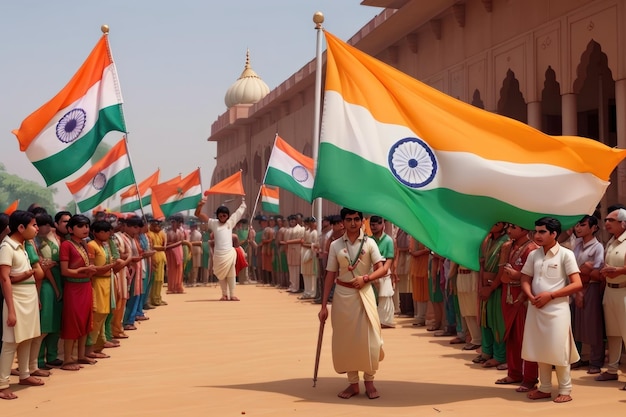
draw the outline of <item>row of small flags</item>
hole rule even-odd
[[[52,99],[26,118],[18,129],[13,131],[19,142],[20,148],[42,175],[48,185],[61,181],[81,169],[93,155],[107,133],[114,131],[127,133],[122,108],[123,102],[116,69],[105,33],[69,83]],[[98,206],[121,190],[129,186],[121,195],[121,212],[137,212],[150,205],[155,216],[166,216],[195,207],[202,196],[199,168],[185,177],[178,176],[159,184],[159,170],[137,185],[127,146],[126,135],[79,178],[65,183],[74,198],[78,212],[85,212]],[[229,194],[244,194],[240,175],[225,180],[217,189]],[[310,201],[310,190],[312,186],[312,160],[308,158],[302,175],[311,177],[308,193],[298,195]],[[278,210],[278,190],[272,190],[274,197],[271,210]],[[269,172],[270,181],[276,176],[276,183],[281,183],[280,172],[276,175]],[[277,147],[283,150],[283,140],[277,137]],[[284,160],[285,155],[281,154],[275,158]]]
[[[610,148],[595,140],[577,137],[549,136],[523,123],[477,108],[436,90],[347,44],[325,30],[327,49],[325,88],[320,141],[314,178],[314,160],[300,154],[277,135],[263,183],[285,189],[310,202],[315,198],[324,198],[339,205],[382,216],[406,231],[432,250],[468,268],[478,269],[478,252],[483,239],[494,223],[502,220],[530,229],[538,217],[549,215],[560,219],[564,228],[573,226],[582,216],[593,211],[606,190],[611,172],[626,155],[626,150]],[[117,73],[105,34],[68,84],[51,100],[25,119],[15,132],[21,149],[50,185],[66,178],[87,163],[106,134],[111,131],[126,132]],[[95,206],[112,194],[135,182],[124,139],[78,180],[67,182],[81,211]],[[134,186],[138,199],[149,197],[154,210],[155,198],[164,215],[201,199],[199,169],[184,177],[143,187],[144,182]],[[262,203],[274,209],[278,202],[278,190],[262,187]],[[124,194],[130,205],[133,193],[128,189]]]

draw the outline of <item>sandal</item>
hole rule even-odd
[[[517,383],[522,382],[521,380],[516,380],[508,376],[503,378],[502,378],[495,381],[495,384],[501,385],[505,385]]]
[[[606,372],[603,372],[594,378],[596,382],[597,381],[610,381],[619,379],[617,374],[613,374],[605,371]]]
[[[534,400],[544,399],[551,398],[551,393],[546,393],[542,392],[537,389],[537,390],[530,391],[527,395],[527,398]]]
[[[484,368],[493,368],[501,365],[502,363],[497,360],[493,358],[492,358],[485,361],[482,366]]]
[[[69,363],[64,363],[60,368],[61,370],[72,371],[77,371],[81,369],[81,366],[74,362],[67,362]]]
[[[218,300],[221,301],[229,301],[228,296],[224,295]]]
[[[572,397],[568,394],[559,394],[553,401],[553,402],[558,403],[563,403],[572,401]]]
[[[529,383],[522,383],[515,391],[519,393],[527,393],[536,389],[536,385],[534,384],[530,385]]]
[[[5,388],[7,389],[0,390],[0,399],[10,400],[18,398],[9,388]]]
[[[19,380],[19,385],[34,386],[39,386],[44,385],[44,382],[40,379],[36,377],[31,376],[27,378]]]
[[[472,358],[472,362],[477,364],[484,363],[488,360],[491,359],[486,357],[481,354],[478,355],[478,356],[473,359]]]

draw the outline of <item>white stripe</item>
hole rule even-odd
[[[579,173],[557,166],[545,164],[523,164],[504,161],[487,160],[475,154],[463,152],[437,151],[433,149],[438,163],[438,171],[432,182],[420,189],[424,191],[441,187],[450,189],[459,193],[491,197],[530,211],[545,212],[546,206],[558,201],[562,206],[562,215],[573,215],[590,212],[594,207],[589,207],[589,201],[599,201],[609,183],[600,179],[591,173]],[[326,91],[324,114],[321,132],[321,141],[333,144],[346,151],[356,154],[370,162],[381,166],[389,170],[388,157],[389,151],[396,142],[404,138],[415,138],[419,137],[406,126],[381,123],[375,120],[367,109],[361,106],[345,103],[339,93],[332,91]],[[527,199],[529,190],[543,198]]]
[[[190,197],[201,194],[202,192],[201,186],[199,184],[193,186],[188,190],[181,195],[177,194],[171,196],[166,199],[166,201],[161,203],[161,205],[163,205],[176,202],[180,200],[185,198]]]
[[[105,176],[107,182],[116,174],[124,169],[129,167],[128,158],[126,154],[122,154],[121,156],[110,165],[106,167],[100,172]],[[100,193],[103,190],[97,189],[93,186],[93,181],[90,181],[86,186],[76,192],[74,195],[75,200],[80,203],[80,202]]]
[[[135,195],[133,196],[121,199],[120,202],[120,206],[122,206],[133,203],[140,201],[137,195]]]
[[[276,169],[285,173],[293,178],[293,171],[297,166],[301,167],[307,171],[308,177],[305,181],[301,181],[294,178],[298,185],[304,188],[313,189],[314,179],[313,173],[300,164],[299,162],[291,157],[279,148],[275,147],[273,151],[269,162],[268,167]]]
[[[63,150],[73,143],[79,140],[82,136],[91,131],[97,122],[97,116],[100,109],[121,103],[116,94],[115,81],[115,68],[112,63],[104,70],[102,79],[91,87],[84,96],[60,111],[50,120],[46,126],[33,141],[26,151],[27,156],[29,160],[35,162],[46,158]],[[56,132],[56,127],[58,122],[66,113],[75,108],[82,108],[87,114],[86,123],[79,137],[70,143],[65,143],[58,139]]]
[[[268,196],[262,196],[262,202],[268,203],[270,204],[279,205],[279,199],[277,198],[272,197]]]

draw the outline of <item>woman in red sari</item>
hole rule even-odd
[[[61,336],[64,341],[64,361],[61,369],[75,371],[80,369],[80,364],[94,364],[96,361],[85,356],[86,339],[91,330],[93,300],[91,282],[91,278],[96,272],[96,267],[92,265],[89,258],[85,240],[89,235],[90,220],[84,215],[74,215],[68,222],[67,227],[71,238],[61,243],[59,260],[64,284],[63,307],[62,315]],[[76,342],[78,345],[78,363],[74,362],[72,354]]]

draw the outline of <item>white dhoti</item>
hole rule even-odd
[[[333,297],[331,316],[333,330],[332,347],[334,369],[339,373],[345,373],[349,371],[361,371],[373,375],[379,367],[379,362],[384,356],[380,322],[373,290],[369,284],[359,290],[336,285]]]
[[[216,276],[219,280],[223,280],[230,277],[235,277],[235,266],[237,254],[235,248],[231,248],[226,250],[215,251],[213,255],[213,271]]]

